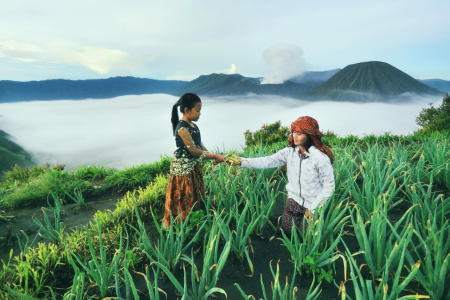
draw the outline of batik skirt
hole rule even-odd
[[[194,169],[187,174],[182,176],[170,175],[170,177],[166,195],[165,206],[165,215],[163,224],[167,227],[170,223],[170,213],[174,219],[180,214],[182,219],[185,220],[191,209],[195,210],[205,209],[203,200],[205,197],[205,188],[202,171],[199,163],[196,163]]]
[[[284,232],[287,236],[291,235],[293,223],[294,223],[298,230],[299,236],[302,239],[303,232],[307,232],[308,224],[306,220],[303,228],[303,221],[307,208],[306,208],[299,204],[290,197],[287,202],[282,216],[281,227]]]

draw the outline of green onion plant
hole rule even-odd
[[[444,199],[444,195],[440,194],[436,196],[432,191],[434,185],[433,182],[434,180],[432,176],[426,190],[424,187],[425,185],[419,182],[412,185],[408,185],[406,188],[406,196],[413,208],[415,217],[416,217],[423,228],[425,228],[429,219],[432,219],[442,214],[446,215],[450,214],[450,197]],[[441,217],[436,220],[441,222]]]
[[[52,198],[54,199],[55,207],[51,206],[47,196],[47,202],[50,207],[43,207],[42,210],[44,214],[44,219],[45,225],[40,222],[37,218],[32,219],[39,227],[39,235],[47,239],[52,242],[57,244],[61,242],[63,238],[63,233],[65,226],[64,222],[60,222],[62,203],[58,196],[51,192]],[[53,213],[54,217],[54,225],[52,225],[47,215],[47,211]]]
[[[353,154],[354,148],[350,149],[346,148],[337,148],[332,150],[336,159],[333,165],[334,169],[335,185],[336,193],[340,194],[345,191],[348,186],[353,178],[352,178],[355,171],[355,165],[357,165],[354,160]]]
[[[380,300],[411,299],[429,298],[424,295],[409,295],[399,298],[400,294],[414,278],[419,269],[419,263],[413,265],[409,274],[405,277],[401,277],[401,273],[404,266],[403,264],[406,250],[406,244],[401,248],[400,257],[395,274],[394,279],[391,278],[389,270],[395,269],[395,266],[390,266],[390,262],[387,263],[378,284],[378,288],[374,288],[373,281],[364,279],[356,262],[353,256],[363,253],[361,251],[351,254],[344,241],[343,243],[346,249],[346,256],[350,266],[350,276],[354,288],[356,300]],[[342,299],[352,299],[345,291],[344,283],[341,283],[340,290]]]
[[[125,298],[123,298],[121,293],[120,286],[121,281],[118,275],[119,271],[117,265],[117,260],[116,263],[116,272],[115,270],[116,278],[116,297],[112,297],[103,299],[104,300],[110,299],[125,300],[132,299],[139,300],[140,298],[138,292],[131,275],[129,271],[128,262],[126,259],[123,262],[123,274],[125,289]],[[158,287],[158,278],[159,268],[155,271],[154,267],[153,270],[154,279],[153,284],[150,278],[149,269],[146,265],[146,274],[135,272],[136,273],[143,276],[146,281],[147,288],[148,292],[148,299],[153,300],[160,300],[159,292],[163,292],[165,295],[165,292]],[[167,300],[167,293],[166,298]]]
[[[410,160],[414,160],[416,156],[419,156],[418,161],[416,162],[414,167],[413,167],[409,165],[407,179],[408,185],[413,185],[416,183],[426,183],[430,182],[432,176],[433,176],[434,172],[432,166],[426,162],[425,156],[422,154],[423,150],[419,149],[413,156]]]
[[[240,215],[236,205],[232,217],[235,221],[236,230],[231,231],[229,227],[229,221],[224,221],[221,216],[216,216],[219,227],[220,225],[221,232],[225,239],[229,244],[236,256],[240,261],[242,263],[245,254],[251,271],[253,276],[254,271],[253,264],[250,258],[249,252],[249,248],[252,245],[248,245],[250,240],[250,236],[255,228],[258,224],[258,220],[262,217],[255,214],[256,213],[252,214],[250,221],[246,225],[247,214],[249,211],[249,205],[248,201]]]
[[[225,208],[226,212],[228,213],[231,211],[238,201],[239,182],[241,169],[235,168],[225,164],[221,164],[214,166],[213,171],[206,172],[204,177],[205,183],[205,191],[212,199],[212,201],[217,210],[220,211]],[[210,202],[211,200],[207,201]]]
[[[175,277],[171,271],[167,269],[164,265],[158,262],[154,262],[154,264],[162,269],[166,274],[175,287],[182,294],[182,299],[189,300],[194,300],[207,299],[215,293],[223,293],[226,297],[226,293],[223,289],[216,287],[219,277],[219,275],[225,264],[232,245],[226,242],[219,257],[219,250],[218,252],[221,230],[220,220],[216,219],[213,223],[211,230],[208,235],[208,239],[205,238],[203,257],[203,266],[200,277],[197,267],[194,262],[193,252],[191,248],[191,258],[183,254],[183,259],[191,264],[191,289],[188,289],[186,282],[186,270],[183,266],[184,276],[184,282],[183,286]],[[197,282],[199,283],[197,287]]]
[[[261,274],[261,284],[264,300],[272,299],[273,300],[277,299],[284,300],[293,300],[297,299],[297,293],[298,289],[294,285],[296,274],[296,265],[294,268],[294,273],[290,285],[288,282],[288,278],[286,278],[286,283],[284,289],[282,289],[279,276],[279,260],[277,264],[277,270],[275,274],[272,268],[272,265],[270,265],[271,272],[274,280],[271,284],[272,294],[272,298],[267,298],[267,296]],[[319,289],[320,285],[319,283],[314,289],[315,277],[305,298],[307,300],[314,300],[318,298],[321,292]],[[246,295],[237,282],[235,285],[238,289],[244,299],[257,299],[252,295]]]
[[[323,267],[334,263],[338,258],[342,258],[345,262],[342,255],[335,252],[334,250],[340,241],[343,234],[343,229],[348,220],[349,216],[343,217],[348,209],[348,204],[343,204],[344,195],[339,196],[339,200],[334,193],[325,204],[319,207],[313,217],[308,220],[303,219],[303,229],[308,221],[308,229],[299,233],[293,222],[293,225],[290,238],[287,237],[283,230],[281,232],[283,237],[280,239],[287,248],[296,267],[299,274],[302,274],[302,270],[309,267],[303,264],[308,260],[308,264],[314,266],[314,269],[319,270]]]
[[[361,210],[364,220],[368,221],[372,212],[376,211],[376,204],[384,201],[390,209],[398,205],[401,201],[394,202],[394,200],[402,188],[406,185],[405,174],[401,175],[401,171],[405,168],[405,164],[401,164],[395,168],[390,160],[383,163],[383,158],[387,156],[387,149],[382,147],[375,146],[369,147],[367,153],[363,153],[361,149],[359,155],[362,162],[360,167],[360,171],[363,180],[362,189],[360,189],[355,180],[350,182],[351,187],[351,195]],[[397,188],[397,181],[401,177],[404,183]]]
[[[449,221],[444,218],[443,210],[436,218],[427,220],[426,227],[419,223],[419,220],[415,219],[415,227],[414,232],[420,241],[419,245],[413,245],[413,251],[419,259],[418,264],[423,267],[417,273],[416,278],[429,295],[431,299],[435,300],[440,299],[450,299],[450,290],[446,282],[446,278],[448,277],[450,268],[450,240],[448,236],[450,229]],[[413,264],[412,258],[407,256],[408,261]],[[436,221],[440,218],[440,222]]]
[[[142,221],[139,214],[136,203],[134,204],[137,217],[138,223],[138,229],[129,225],[136,231],[138,244],[143,253],[153,262],[158,262],[163,265],[169,270],[173,272],[180,262],[181,256],[193,243],[202,231],[207,222],[206,219],[190,242],[185,245],[186,236],[186,231],[192,210],[189,213],[185,221],[182,220],[181,215],[174,219],[171,217],[171,221],[168,229],[166,230],[161,227],[152,209],[151,212],[155,226],[159,233],[159,239],[157,244],[152,244],[147,234],[144,223]],[[180,223],[178,227],[174,224],[179,221]]]
[[[250,213],[247,217],[247,223],[251,222],[253,215],[260,216],[255,227],[256,234],[261,235],[265,227],[269,224],[276,232],[276,228],[269,219],[272,215],[278,195],[282,192],[279,189],[279,183],[276,187],[276,181],[270,182],[262,176],[258,174],[257,178],[262,180],[249,180],[245,187],[247,188],[242,191],[242,201],[246,201],[250,209]],[[275,193],[274,186],[276,190]]]
[[[111,263],[107,261],[105,248],[103,244],[101,227],[99,222],[96,222],[99,239],[98,241],[99,245],[100,257],[100,261],[98,260],[96,251],[95,251],[90,234],[90,230],[86,227],[86,232],[90,251],[92,259],[88,263],[88,265],[85,265],[78,256],[71,249],[66,246],[66,250],[67,249],[96,284],[100,291],[102,298],[106,297],[111,282],[113,277],[113,273],[115,265],[116,260],[119,260],[122,254],[122,233],[120,229],[120,237],[119,250],[115,253]]]
[[[69,257],[69,262],[72,266],[75,274],[73,278],[73,282],[72,286],[68,292],[63,296],[63,300],[81,300],[84,298],[85,286],[85,279],[86,275],[84,272],[80,272],[79,268],[76,265],[71,257]]]
[[[74,196],[70,195],[69,193],[65,192],[69,197],[73,201],[78,205],[81,207],[84,207],[85,205],[85,200],[82,194],[82,191],[80,190],[74,189]]]
[[[385,216],[386,210],[386,206],[379,206],[379,210],[372,213],[368,222],[364,223],[360,210],[356,208],[352,211],[351,218],[355,234],[361,251],[364,255],[367,265],[372,275],[373,281],[378,280],[384,271],[389,273],[391,270],[388,266],[394,268],[400,260],[402,249],[406,248],[411,240],[413,232],[413,228],[411,225],[411,208],[406,212],[399,221],[393,227]],[[395,231],[396,235],[391,234],[390,226]],[[395,235],[400,237],[398,244]]]
[[[29,249],[30,248],[32,247],[36,239],[39,234],[39,232],[37,233],[35,237],[31,243],[29,243],[29,238],[27,234],[22,230],[19,231],[25,236],[26,240],[26,241],[23,245],[18,235],[17,236],[19,246],[20,250],[20,260],[23,260],[26,254],[28,253]]]
[[[446,182],[446,176],[450,169],[450,138],[443,138],[435,137],[427,139],[421,138],[421,144],[412,141],[412,145],[417,151],[421,150],[427,162],[429,163],[433,170],[433,174],[435,178],[437,183],[444,185]],[[450,189],[449,185],[446,187]]]

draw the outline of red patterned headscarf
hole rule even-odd
[[[319,128],[318,122],[314,118],[307,116],[303,116],[291,123],[291,134],[288,139],[289,143],[289,147],[294,145],[293,135],[292,134],[294,131],[299,132],[306,134],[310,136],[312,140],[312,144],[318,149],[329,157],[332,165],[334,161],[334,157],[332,151],[326,146],[321,142],[322,134]]]

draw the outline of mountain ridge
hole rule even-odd
[[[450,81],[448,81],[440,79],[422,79],[424,80],[419,79],[419,81],[429,86],[442,91],[445,92],[450,93]]]
[[[21,82],[4,80],[0,82],[0,103],[24,101],[45,100],[73,100],[114,98],[118,96],[162,93],[179,96],[187,92],[193,92],[203,96],[233,96],[253,94],[258,95],[275,95],[307,100],[370,101],[384,101],[388,98],[397,97],[405,93],[428,94],[434,95],[443,94],[438,88],[447,92],[450,91],[450,81],[436,79],[424,80],[417,80],[387,63],[374,61],[354,64],[347,66],[343,69],[336,69],[325,71],[307,71],[290,79],[282,84],[261,84],[262,78],[245,77],[239,74],[216,74],[202,75],[191,81],[159,80],[127,76],[123,77],[111,77],[106,79],[74,80],[57,79],[38,81]]]
[[[286,96],[306,90],[311,89],[319,85],[314,83],[302,84],[296,83],[289,80],[282,84],[261,84],[261,79],[257,78],[245,77],[239,74],[218,74],[214,73],[209,75],[203,75],[183,85],[171,92],[171,95],[180,96],[187,92],[197,93],[200,96],[220,96],[243,95],[250,94],[248,93],[271,95]]]
[[[20,82],[4,80],[0,81],[0,103],[23,101],[46,100],[79,100],[91,98],[96,99],[104,99],[127,95],[135,95],[161,93],[168,93],[172,90],[186,83],[185,81],[174,81],[150,79],[127,76],[123,77],[112,77],[105,79],[74,80],[56,79],[37,81]]]
[[[307,100],[327,100],[350,101],[384,101],[390,98],[398,97],[406,93],[413,93],[421,95],[441,95],[443,92],[428,86],[415,79],[409,75],[387,63],[376,61],[370,61],[349,65],[332,76],[332,77],[315,89],[296,94],[294,97]]]

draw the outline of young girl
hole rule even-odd
[[[205,195],[202,170],[199,164],[203,159],[214,159],[216,164],[224,161],[223,155],[210,154],[202,143],[199,128],[193,123],[199,120],[202,105],[201,100],[196,94],[190,93],[185,93],[173,106],[171,119],[177,148],[173,156],[170,169],[170,178],[166,196],[165,207],[165,215],[163,223],[163,227],[167,228],[170,224],[170,213],[175,219],[180,211],[183,220],[184,221],[195,202],[194,210],[204,209],[203,199]],[[179,120],[177,109],[178,105],[183,116],[181,120]]]
[[[292,134],[289,137],[289,146],[270,156],[250,159],[248,158],[241,162],[241,167],[248,167],[252,169],[262,169],[278,167],[286,164],[287,168],[288,182],[286,189],[288,193],[288,200],[283,213],[281,227],[288,236],[291,234],[293,220],[300,233],[307,229],[307,222],[305,222],[306,228],[303,228],[303,218],[312,216],[316,208],[326,202],[332,194],[335,184],[332,164],[334,160],[332,151],[321,142],[322,134],[319,130],[319,126],[316,120],[307,116],[299,118],[291,124],[291,130]]]

